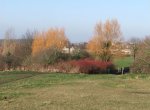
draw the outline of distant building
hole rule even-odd
[[[119,54],[126,55],[131,55],[132,53],[130,46],[131,48],[131,44],[126,42],[119,42],[120,48],[116,48],[118,47],[116,46],[117,47],[112,50],[112,53],[116,54],[115,53],[119,51],[121,53]],[[63,50],[64,53],[71,53],[76,50],[85,50],[86,48],[87,43],[86,42],[83,42],[79,43],[73,43],[68,46],[64,47]],[[115,44],[112,45],[115,47]]]
[[[87,43],[86,42],[83,42],[79,43],[71,43],[70,45],[63,48],[63,52],[67,53],[71,53],[76,50],[85,50],[86,48]]]
[[[71,53],[76,49],[74,47],[68,48],[70,47],[64,47],[63,50],[64,53]]]
[[[122,49],[121,52],[126,55],[131,55],[131,49]]]
[[[123,42],[122,44],[122,48],[121,52],[126,55],[131,55],[132,53],[131,48],[131,44],[127,42]]]

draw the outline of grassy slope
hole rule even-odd
[[[126,67],[130,66],[133,62],[133,58],[131,57],[125,57],[121,58],[118,58],[114,59],[114,63],[117,67],[121,68],[122,67]]]
[[[15,78],[19,77],[23,77],[25,73],[30,75],[31,73],[21,72],[13,72],[5,73],[7,77],[4,77],[4,73],[0,73],[0,80],[9,80],[9,82],[1,83],[0,86],[0,110],[149,110],[150,106],[150,75],[137,75],[133,74],[120,76],[110,75],[94,75],[72,74],[43,74],[43,73],[35,75],[36,73],[31,74],[35,74],[31,77],[29,77],[24,79],[16,80],[11,76],[18,74]],[[14,82],[11,82],[11,78],[12,80]],[[10,77],[7,75],[10,74]]]

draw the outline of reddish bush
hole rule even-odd
[[[110,73],[112,69],[113,71],[114,67],[115,66],[111,63],[113,62],[106,62],[98,61],[90,59],[83,59],[79,60],[73,60],[65,62],[60,62],[55,65],[54,64],[54,68],[58,69],[60,71],[58,72],[69,73],[85,73],[89,74],[104,73]]]
[[[73,67],[76,68],[74,67],[78,68],[80,73],[86,73],[90,74],[95,73],[107,73],[112,69],[114,68],[114,64],[113,66],[112,62],[105,62],[92,60],[88,59],[84,59],[84,60],[71,61],[69,62],[69,66]]]

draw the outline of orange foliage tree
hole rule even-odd
[[[68,40],[65,34],[64,29],[59,29],[57,28],[55,29],[52,28],[50,29],[46,32],[36,34],[36,35],[33,41],[32,48],[32,55],[35,55],[41,51],[45,49],[51,48],[55,47],[54,48],[62,50],[60,49],[62,49],[68,44]]]
[[[120,46],[117,44],[121,44],[119,43],[121,39],[120,35],[121,36],[120,26],[117,20],[108,20],[104,23],[100,22],[101,23],[96,24],[94,36],[92,38],[88,43],[87,45],[87,49],[88,51],[96,56],[100,57],[102,59],[100,60],[106,61],[110,61],[112,57],[112,55],[118,53],[118,50],[121,50],[117,48]]]

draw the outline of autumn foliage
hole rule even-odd
[[[65,71],[71,73],[85,73],[89,74],[104,73],[109,73],[113,68],[114,70],[114,66],[112,62],[108,62],[98,61],[91,59],[82,59],[78,60],[74,60],[63,63],[65,64],[59,65],[59,69],[63,70],[65,73]]]
[[[95,28],[95,32],[92,38],[88,43],[87,48],[89,52],[95,55],[100,57],[102,59],[100,60],[106,61],[110,61],[110,60],[112,56],[112,54],[116,54],[117,50],[120,50],[116,47],[119,47],[117,43],[120,41],[120,34],[121,36],[120,26],[117,20],[108,20],[104,23],[101,22],[97,24]]]
[[[32,47],[32,54],[33,56],[40,52],[41,51],[45,50],[43,49],[47,49],[53,47],[54,47],[58,49],[62,49],[63,48],[68,44],[68,40],[63,29],[57,29],[59,28],[54,29],[52,28],[50,29],[46,32],[44,32],[36,34],[36,35],[33,42]]]
[[[120,26],[117,20],[108,20],[104,23],[100,22],[101,23],[96,24],[95,31],[94,35],[88,43],[70,43],[66,36],[64,29],[60,28],[50,28],[49,30],[42,32],[38,32],[36,31],[32,33],[30,31],[25,34],[22,39],[18,40],[13,38],[14,34],[11,30],[7,31],[5,36],[6,36],[5,40],[4,40],[0,49],[1,54],[0,55],[0,69],[16,69],[16,68],[20,70],[47,71],[55,72],[57,71],[65,73],[86,73],[90,74],[99,73],[112,73],[115,68],[115,67],[111,61],[112,61],[112,56],[117,54],[121,49],[120,48],[121,33]],[[145,56],[145,60],[147,57],[149,56]],[[138,61],[140,60],[135,60]]]
[[[78,67],[80,72],[83,73],[107,73],[107,70],[113,66],[114,65],[110,62],[97,61],[93,60],[86,59],[84,60],[74,61],[73,64],[74,65]]]

